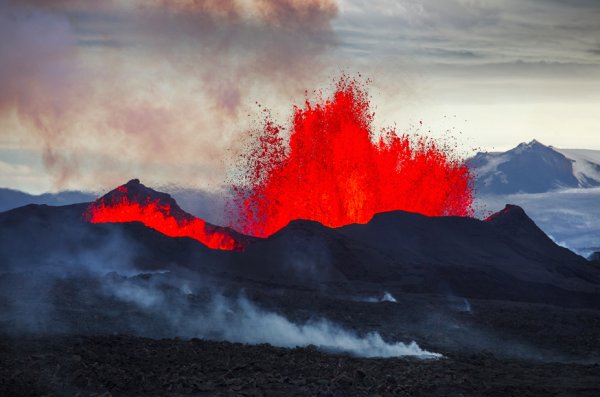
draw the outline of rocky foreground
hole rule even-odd
[[[29,205],[0,215],[0,397],[28,395],[180,396],[187,395],[247,395],[562,396],[600,396],[600,266],[554,244],[520,208],[512,205],[484,221],[469,218],[429,217],[398,211],[376,215],[368,224],[332,229],[314,222],[295,221],[268,239],[254,240],[244,252],[213,250],[190,238],[171,238],[139,223],[95,224],[81,221],[88,204],[57,207]],[[344,351],[366,356],[388,352],[390,344],[414,342],[424,351],[443,354],[444,359],[392,358],[388,359],[358,358],[338,353]],[[137,181],[127,184],[128,194],[149,192]],[[357,349],[370,334],[381,336],[375,345]],[[329,347],[296,348],[313,343]]]
[[[55,337],[4,337],[0,343],[0,389],[5,396],[63,395],[130,396],[230,395],[235,396],[298,395],[369,396],[380,395],[417,396],[600,396],[600,368],[599,364],[545,363],[495,358],[490,352],[464,355],[451,354],[442,359],[421,360],[412,358],[366,359],[325,353],[311,347],[291,349],[278,348],[267,345],[245,345],[236,343],[170,339],[156,340],[130,336]]]

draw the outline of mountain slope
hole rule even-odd
[[[213,225],[182,210],[174,199],[168,194],[156,191],[145,186],[137,179],[133,179],[106,194],[88,206],[85,215],[86,220],[93,223],[112,223],[139,222],[162,233],[172,237],[189,237],[197,240],[211,248],[231,250],[244,248],[249,241],[248,236],[243,236],[232,229]]]
[[[579,187],[587,187],[600,186],[600,150],[572,149],[560,149],[552,147],[552,149],[562,154],[573,162],[573,168],[574,176],[579,180]]]
[[[520,207],[509,206],[485,221],[469,218],[447,217],[425,217],[421,215],[396,212],[378,214],[366,225],[350,225],[337,230],[350,238],[362,242],[396,259],[400,266],[421,277],[420,283],[434,289],[436,284],[441,288],[445,285],[450,291],[468,296],[484,296],[488,294],[508,297],[514,293],[528,299],[539,299],[535,295],[550,285],[561,289],[597,292],[600,276],[598,269],[591,268],[585,259],[556,244],[542,232]]]
[[[66,191],[55,193],[46,193],[39,195],[33,195],[17,190],[6,188],[0,188],[0,212],[6,211],[15,208],[30,204],[64,205],[87,202],[94,200],[96,196],[95,194],[87,192],[73,191]]]
[[[477,211],[476,216],[481,217],[487,216],[492,212],[502,209],[507,202],[513,203],[522,207],[541,229],[557,243],[570,249],[585,257],[595,251],[600,250],[600,223],[594,220],[600,219],[600,187],[570,189],[541,193],[531,193],[503,195],[492,195],[478,196],[476,204]]]
[[[393,292],[438,293],[485,299],[502,299],[550,303],[567,306],[600,306],[600,268],[568,250],[558,246],[543,233],[520,207],[510,206],[486,221],[457,217],[431,217],[399,211],[377,214],[369,223],[332,229],[315,222],[296,220],[267,239],[248,238],[249,246],[242,252],[213,250],[190,238],[166,236],[137,222],[91,224],[83,220],[88,204],[59,207],[30,205],[0,214],[0,272],[31,271],[90,271],[94,272],[156,270],[186,271],[205,277],[219,277],[225,285],[234,280],[292,286],[358,292],[385,289]]]

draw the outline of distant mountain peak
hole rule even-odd
[[[568,157],[560,150],[545,145],[535,139],[527,143],[524,142],[506,152],[480,153],[466,161],[476,177],[475,184],[476,193],[483,194],[541,193],[558,189],[596,186],[600,185],[600,165],[584,159],[583,157],[578,161]]]
[[[535,139],[534,139],[529,142],[523,142],[513,149],[510,151],[539,151],[552,150],[551,147],[547,146]]]
[[[518,147],[527,147],[542,146],[547,147],[547,146],[543,144],[536,139],[533,139],[529,142],[523,142],[518,145]]]

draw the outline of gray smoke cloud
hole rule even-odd
[[[376,303],[388,302],[393,303],[397,303],[397,301],[395,297],[390,293],[386,291],[382,294],[377,296],[373,296],[361,297],[354,298],[355,301],[365,302]]]
[[[53,176],[56,188],[87,186],[113,186],[125,175],[136,176],[153,175],[155,181],[163,183],[173,179],[182,184],[217,186],[224,181],[227,156],[235,156],[237,137],[246,130],[248,112],[255,112],[254,101],[287,104],[322,76],[328,66],[327,51],[337,44],[330,23],[337,14],[337,4],[332,0],[190,1],[120,1],[104,0],[91,3],[83,0],[46,1],[0,1],[0,86],[0,118],[15,128],[6,128],[8,140],[41,151],[45,167]]]
[[[441,355],[423,350],[414,342],[406,344],[401,342],[385,342],[378,332],[371,332],[361,336],[338,325],[322,318],[298,324],[290,321],[283,315],[260,308],[243,296],[234,299],[218,294],[212,295],[207,305],[201,308],[192,308],[182,296],[167,295],[151,284],[141,284],[124,278],[104,286],[104,292],[125,302],[133,304],[172,326],[178,336],[207,338],[254,344],[267,343],[282,347],[290,347],[314,345],[328,351],[344,352],[363,357],[382,357],[415,356],[427,358],[441,357]],[[180,292],[190,294],[189,287],[183,285]]]
[[[157,338],[200,338],[248,343],[267,343],[284,347],[316,345],[327,351],[344,352],[363,357],[388,357],[408,355],[423,357],[440,357],[421,348],[416,344],[384,340],[380,334],[368,329],[361,333],[343,327],[324,318],[315,311],[313,317],[291,320],[284,303],[261,308],[271,300],[252,300],[239,290],[247,286],[225,277],[199,270],[202,264],[193,262],[184,268],[145,254],[134,228],[88,227],[90,225],[66,222],[53,228],[45,228],[35,221],[27,221],[12,227],[11,233],[19,236],[32,235],[25,243],[22,238],[0,244],[0,249],[8,260],[0,262],[0,332],[46,334],[107,334],[122,333]],[[304,275],[298,264],[293,264],[296,280],[319,277],[307,268]],[[46,229],[41,239],[35,237],[40,229]],[[11,250],[20,243],[27,245],[21,249]],[[255,288],[255,284],[249,281],[248,288]]]
[[[173,277],[167,272],[137,273],[131,268],[128,276],[112,273],[101,276],[90,274],[84,275],[49,273],[27,274],[0,274],[0,284],[4,285],[0,297],[0,303],[3,308],[0,318],[0,329],[9,333],[58,334],[103,334],[124,333],[156,338],[198,338],[255,344],[267,343],[275,346],[292,348],[313,345],[326,352],[344,353],[362,357],[388,357],[411,356],[423,358],[441,358],[440,354],[422,349],[415,341],[408,343],[387,341],[377,332],[357,333],[322,317],[317,317],[301,322],[294,322],[281,313],[261,308],[242,294],[235,297],[228,296],[207,285],[198,287],[198,283]]]

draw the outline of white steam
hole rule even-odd
[[[385,291],[383,295],[379,296],[361,297],[355,299],[353,300],[364,302],[375,303],[386,302],[397,303],[397,301],[395,297],[390,293],[386,291]]]
[[[383,302],[390,302],[397,303],[397,301],[389,292],[385,292],[381,300]]]
[[[177,335],[190,338],[195,337],[253,344],[266,343],[282,347],[292,347],[314,345],[326,351],[343,352],[362,357],[384,357],[415,356],[423,358],[436,358],[442,355],[423,350],[414,342],[406,344],[401,342],[391,343],[385,342],[379,333],[372,332],[362,336],[324,319],[320,319],[300,324],[293,323],[282,315],[261,309],[245,298],[230,299],[219,294],[215,294],[210,301],[200,307],[191,304],[189,298],[179,294],[169,294],[150,284],[136,282],[126,279],[109,282],[105,287],[105,293],[120,300],[137,306],[172,327]],[[189,294],[189,286],[184,288]]]
[[[470,303],[467,298],[454,296],[453,294],[448,294],[447,299],[450,307],[454,310],[460,312],[466,313],[470,313],[472,312],[472,308]]]
[[[471,305],[467,299],[465,297],[463,300],[463,304],[462,311],[467,312],[472,312]]]

